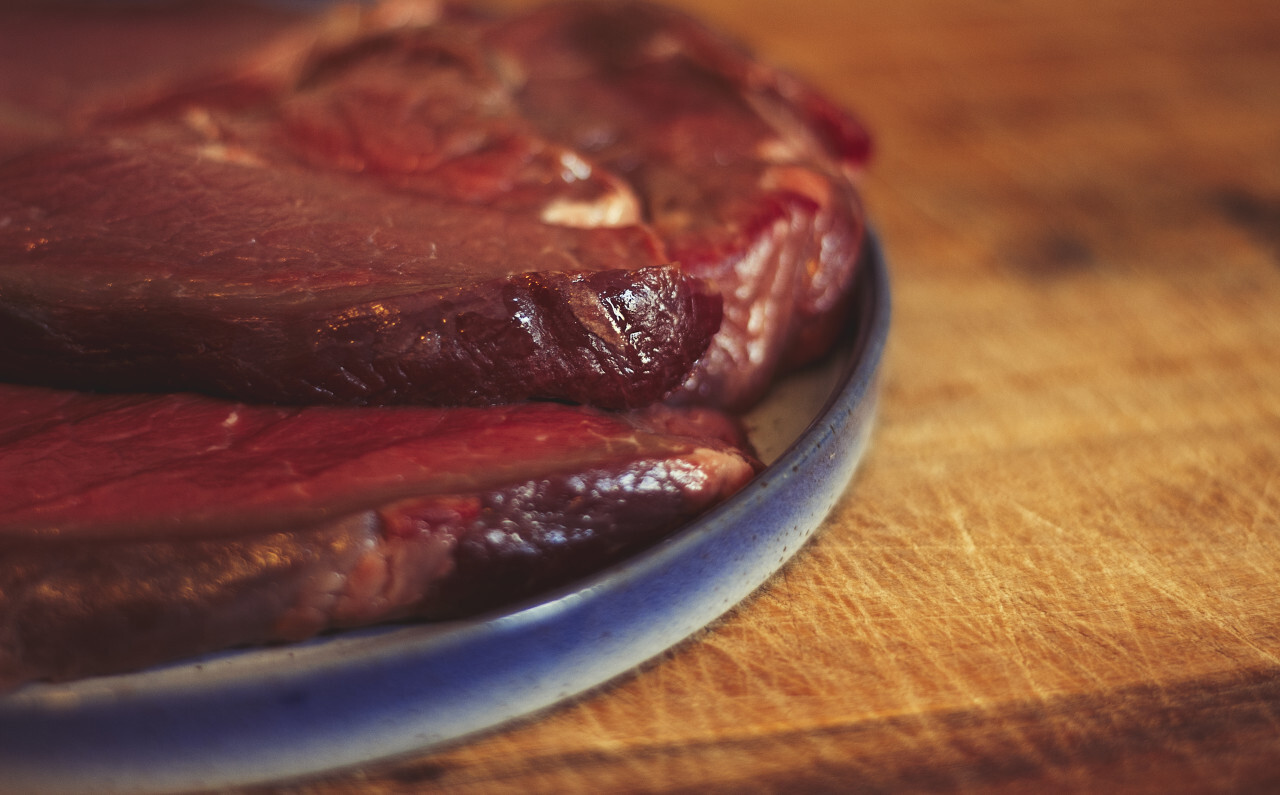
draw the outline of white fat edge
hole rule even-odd
[[[830,206],[832,189],[829,181],[823,174],[803,165],[777,164],[767,167],[760,179],[760,186],[766,190],[784,190],[806,196],[822,207]]]
[[[757,147],[757,157],[766,162],[776,164],[793,164],[802,160],[803,152],[795,143],[784,138],[770,138],[760,143]]]
[[[266,165],[262,159],[245,148],[240,146],[218,142],[211,142],[200,146],[197,150],[199,157],[212,161],[252,167],[261,167]]]
[[[582,229],[601,228],[613,228],[634,225],[640,222],[640,210],[639,203],[632,193],[615,187],[598,199],[585,201],[560,198],[546,204],[540,215],[540,220],[548,224]]]

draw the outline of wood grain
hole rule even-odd
[[[868,462],[816,541],[759,594],[701,635],[634,674],[572,704],[448,750],[281,787],[296,792],[837,791],[1260,791],[1280,789],[1280,5],[1271,1],[1013,0],[1001,3],[683,0],[685,5],[742,37],[766,57],[808,76],[862,114],[877,135],[878,151],[865,193],[891,260],[896,304],[879,428]]]

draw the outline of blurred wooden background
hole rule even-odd
[[[1280,790],[1280,4],[1270,0],[1122,0],[977,2],[837,0],[680,0],[689,8],[750,42],[765,58],[803,73],[861,114],[879,141],[865,196],[886,244],[894,279],[895,311],[878,433],[865,467],[819,537],[762,592],[702,634],[637,672],[580,701],[440,753],[384,763],[287,788],[307,792],[442,792],[1115,791]]]

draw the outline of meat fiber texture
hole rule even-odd
[[[661,408],[622,414],[541,402],[481,409],[282,407],[240,404],[201,396],[105,396],[10,385],[0,391],[5,407],[0,430],[0,689],[31,679],[61,679],[119,671],[243,644],[299,640],[330,629],[408,618],[442,618],[470,614],[567,582],[647,546],[737,491],[760,467],[742,448],[735,426],[715,411]]]
[[[400,1],[292,20],[265,11],[256,35],[245,8],[214,28],[227,60],[195,41],[186,57],[167,46],[150,70],[136,53],[81,86],[38,95],[20,78],[1,83],[0,217],[0,378],[27,383],[112,390],[193,390],[245,400],[300,403],[486,405],[540,397],[622,409],[666,398],[739,409],[757,401],[777,373],[823,354],[841,324],[865,229],[851,180],[868,151],[863,130],[803,83],[764,66],[683,15],[634,3],[578,3],[492,20],[458,6]],[[88,69],[63,37],[92,54],[107,49],[87,29],[18,5],[0,31],[0,49],[36,62],[13,65],[15,75],[41,68],[41,82]],[[100,36],[161,35],[165,15],[154,10],[111,15]],[[181,5],[172,27],[206,24],[208,7]]]
[[[628,2],[563,4],[496,20],[457,5],[399,0],[303,16],[253,5],[186,3],[155,7],[8,5],[0,9],[0,380],[0,545],[0,687],[123,671],[230,647],[301,639],[329,630],[387,621],[468,615],[564,584],[655,543],[739,490],[760,468],[730,415],[754,403],[778,373],[822,355],[842,324],[865,230],[851,179],[868,151],[863,130],[802,83],[764,66],[684,16]]]
[[[516,97],[524,113],[551,139],[582,152],[629,183],[643,202],[642,217],[663,243],[666,257],[712,285],[724,298],[724,324],[677,396],[679,400],[743,409],[759,399],[776,375],[809,362],[824,354],[846,320],[851,287],[866,235],[863,212],[853,185],[871,150],[867,133],[856,121],[800,80],[755,61],[742,48],[678,12],[647,4],[579,2],[545,7],[498,24],[485,34],[518,75]]]
[[[297,403],[483,405],[543,397],[623,409],[651,404],[679,384],[720,325],[721,297],[664,259],[652,232],[624,217],[631,198],[524,125],[461,33],[446,37],[441,21],[316,49],[287,84],[274,91],[230,76],[225,86],[210,78],[143,95],[134,107],[115,107],[76,135],[25,148],[0,165],[0,296],[0,378],[74,388],[162,391],[193,390],[248,400]],[[604,218],[551,218],[565,209],[606,212]],[[351,139],[323,138],[329,127],[354,131]]]

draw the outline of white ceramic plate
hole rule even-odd
[[[331,636],[295,646],[233,652],[129,675],[102,677],[60,685],[31,685],[0,699],[0,792],[149,792],[215,788],[293,778],[437,746],[553,705],[614,678],[673,646],[719,617],[766,581],[814,534],[848,484],[868,442],[875,406],[877,375],[890,320],[887,270],[875,243],[860,279],[857,311],[839,351],[825,364],[780,382],[765,405],[748,417],[748,429],[769,467],[732,499],[659,545],[575,585],[494,614],[452,623],[390,627]]]

